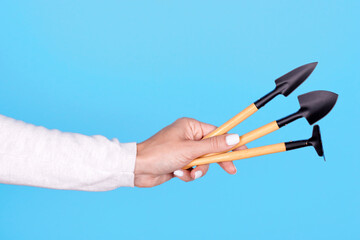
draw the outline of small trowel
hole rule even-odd
[[[258,100],[247,107],[228,121],[213,131],[206,135],[203,139],[208,138],[226,133],[240,123],[249,117],[274,98],[278,95],[282,94],[286,97],[296,89],[300,85],[306,80],[313,71],[317,65],[317,62],[313,62],[299,67],[295,69],[275,80],[276,88]]]
[[[300,109],[298,111],[283,118],[269,123],[263,126],[245,134],[240,137],[240,142],[231,149],[231,150],[246,144],[266,135],[277,130],[286,125],[300,118],[304,117],[308,122],[311,125],[315,123],[327,115],[331,111],[335,104],[337,100],[338,96],[337,94],[329,91],[314,91],[298,96],[298,100],[300,105]],[[203,157],[208,156],[215,155],[216,153],[204,155]]]

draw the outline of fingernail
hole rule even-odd
[[[238,143],[239,143],[240,139],[238,134],[228,134],[230,135],[226,136],[226,141],[227,145],[234,145]]]
[[[202,171],[196,171],[195,174],[195,179],[200,178],[202,175]]]
[[[234,176],[237,172],[237,169],[235,165],[234,168],[234,174],[233,174]]]
[[[176,170],[175,172],[174,170],[174,175],[178,177],[182,177],[184,173],[183,172],[182,170]]]

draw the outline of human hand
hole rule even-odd
[[[196,158],[209,153],[224,152],[228,151],[239,142],[239,138],[238,134],[226,134],[202,140],[201,139],[216,128],[215,126],[189,118],[180,118],[170,125],[166,127],[147,140],[137,145],[137,156],[135,168],[135,186],[140,187],[152,187],[163,183],[169,180],[175,176],[184,181],[188,182],[205,175],[210,165],[201,165],[189,170],[181,169]],[[223,162],[218,164],[229,174],[236,174],[236,168],[232,162]],[[246,146],[242,146],[234,150],[246,149]]]

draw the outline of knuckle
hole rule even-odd
[[[211,149],[214,149],[215,150],[220,148],[221,144],[220,140],[218,139],[220,138],[214,137],[212,138],[210,138],[210,145]]]
[[[192,123],[196,122],[196,120],[192,118],[186,117],[181,117],[180,119],[179,117],[176,121],[176,122],[181,123]]]
[[[182,117],[178,119],[175,121],[179,123],[187,122],[188,120],[188,118],[186,117]]]

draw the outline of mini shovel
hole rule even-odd
[[[240,138],[240,142],[230,150],[232,150],[255,140],[270,133],[275,131],[288,124],[300,118],[304,117],[308,122],[311,125],[318,121],[327,115],[332,109],[337,101],[338,95],[332,92],[328,91],[314,91],[298,96],[298,100],[300,105],[300,109],[296,112],[281,119],[269,123],[261,127],[243,135]],[[202,156],[204,157],[218,154],[220,153],[213,153]]]
[[[213,131],[206,135],[203,139],[209,138],[214,136],[221,135],[229,131],[237,125],[249,117],[274,98],[278,95],[281,94],[286,97],[296,89],[300,85],[305,81],[315,68],[318,62],[314,62],[299,67],[295,69],[275,80],[276,88],[255,102],[250,105],[225,123]]]
[[[324,156],[323,146],[322,144],[319,126],[315,125],[313,128],[313,132],[312,137],[306,140],[294,141],[286,142],[270,145],[259,147],[238,151],[225,153],[213,156],[205,157],[197,159],[193,161],[182,169],[187,169],[191,167],[200,165],[213,163],[218,162],[222,162],[231,161],[249,158],[259,156],[275,153],[282,152],[304,147],[313,146],[319,156]]]

